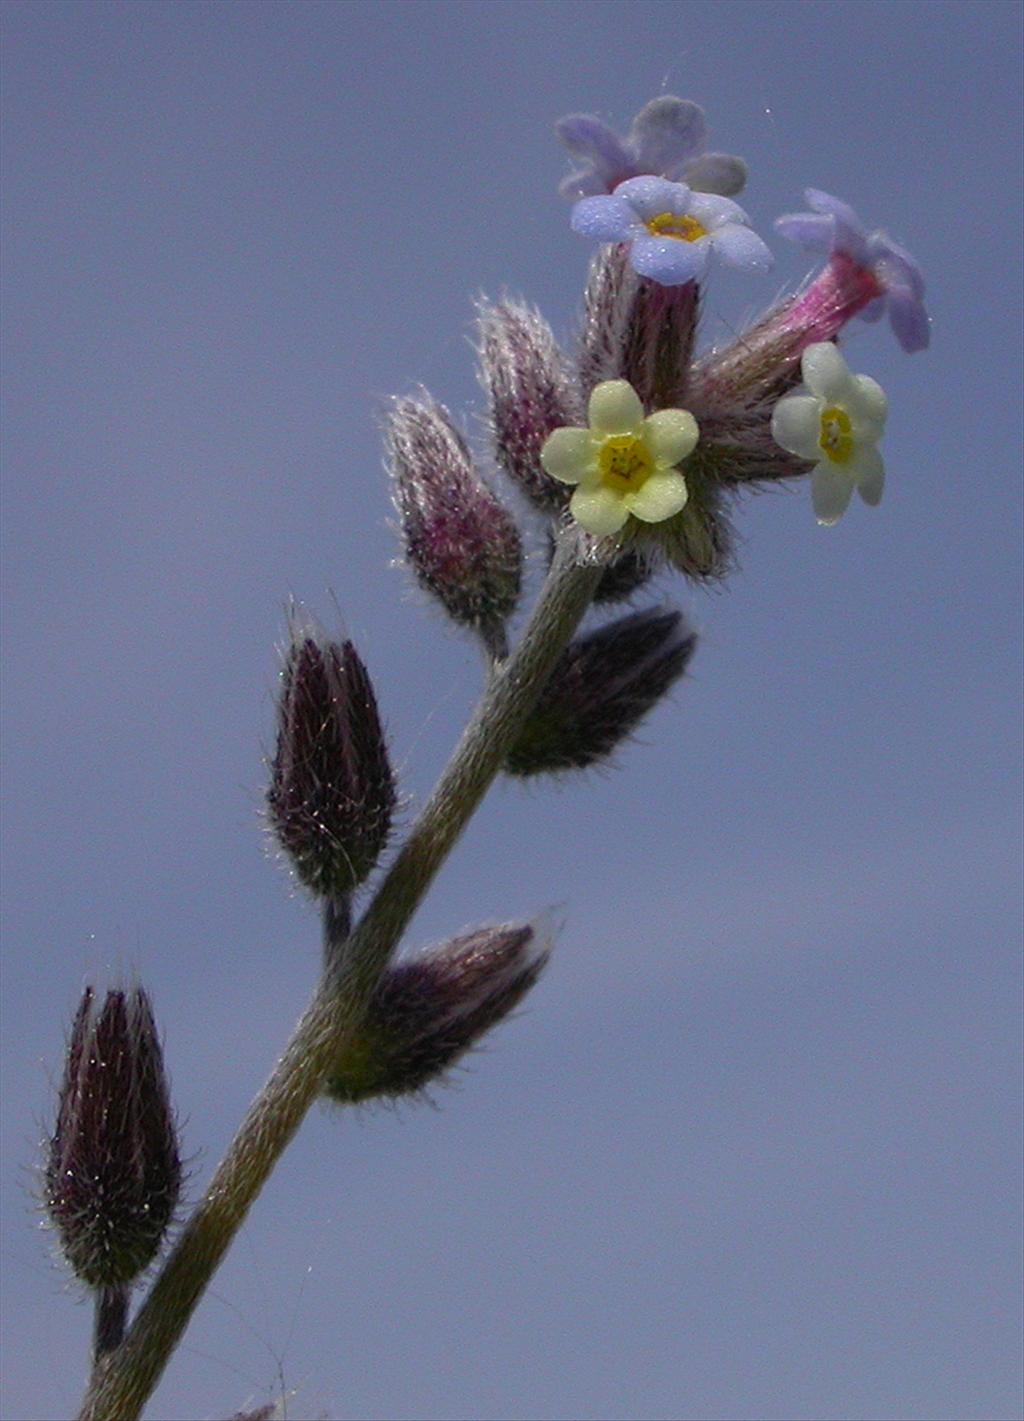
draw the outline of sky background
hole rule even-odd
[[[859,3],[47,3],[5,4],[4,936],[3,1151],[4,1417],[45,1421],[73,1413],[85,1373],[91,1312],[54,1262],[40,1224],[35,1170],[68,1020],[84,983],[136,972],[155,998],[196,1197],[311,991],[320,958],[316,915],[269,856],[259,820],[284,604],[292,594],[354,637],[373,675],[412,821],[480,687],[481,660],[391,565],[396,551],[376,424],[383,399],[423,382],[472,425],[480,404],[469,343],[472,296],[509,289],[538,302],[560,333],[571,331],[589,255],[555,189],[568,164],[550,129],[559,114],[591,110],[622,126],[650,96],[677,92],[706,106],[714,146],[748,159],[747,211],[779,257],[767,281],[723,271],[708,288],[706,339],[722,338],[809,269],[770,226],[812,184],[840,195],[914,251],[928,275],[933,348],[908,359],[884,326],[852,328],[846,354],[890,393],[885,502],[818,529],[806,487],[754,499],[740,511],[740,570],[712,595],[666,579],[654,595],[684,608],[703,638],[690,677],[606,775],[494,789],[410,928],[410,950],[487,920],[529,917],[553,904],[565,922],[552,966],[527,1006],[431,1109],[311,1115],[254,1209],[150,1405],[151,1418],[218,1418],[286,1391],[293,1420],[1009,1418],[1020,1414],[1020,323],[1019,6],[1010,4]]]

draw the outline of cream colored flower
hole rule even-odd
[[[659,411],[645,418],[640,400],[628,381],[614,379],[595,386],[588,405],[589,428],[558,428],[548,437],[540,453],[542,466],[549,475],[564,482],[578,485],[569,504],[571,513],[585,530],[599,537],[619,532],[631,515],[645,523],[658,523],[679,513],[687,501],[686,482],[675,466],[693,450],[698,440],[698,424],[688,411],[673,409]]]
[[[772,416],[772,436],[778,445],[799,457],[817,463],[812,475],[812,501],[819,524],[834,525],[846,510],[855,486],[866,504],[875,506],[881,501],[884,481],[884,463],[875,446],[883,431],[887,412],[887,398],[879,385],[870,377],[852,374],[834,344],[823,342],[810,345],[803,353],[801,371],[809,394],[791,394],[778,401]]]

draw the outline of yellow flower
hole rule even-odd
[[[564,427],[553,431],[542,447],[540,458],[544,469],[551,477],[578,486],[571,499],[570,511],[584,529],[599,537],[619,532],[631,515],[647,523],[658,523],[679,513],[687,501],[686,482],[675,466],[692,451],[698,440],[698,425],[690,412],[676,409],[661,410],[645,418],[640,400],[628,381],[612,380],[596,385],[588,405],[589,429]]]

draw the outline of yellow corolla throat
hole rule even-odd
[[[820,427],[819,446],[831,462],[844,465],[850,458],[854,448],[851,420],[847,412],[838,406],[830,406],[823,410],[820,417]]]
[[[598,465],[602,483],[620,492],[636,491],[654,470],[654,459],[642,439],[634,435],[608,436],[603,442],[598,455]]]
[[[701,223],[691,216],[664,212],[653,217],[645,223],[648,232],[653,236],[673,238],[690,242],[694,242],[707,235],[707,230]]]

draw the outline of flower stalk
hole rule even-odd
[[[98,1361],[78,1421],[135,1421],[157,1383],[202,1294],[274,1166],[318,1095],[333,1059],[359,1028],[372,994],[405,926],[499,770],[592,598],[603,568],[591,545],[572,526],[563,532],[547,581],[515,651],[491,677],[447,767],[339,959],[336,976],[324,976],[273,1073],[253,1103],[205,1193],[186,1224],[121,1345]]]

